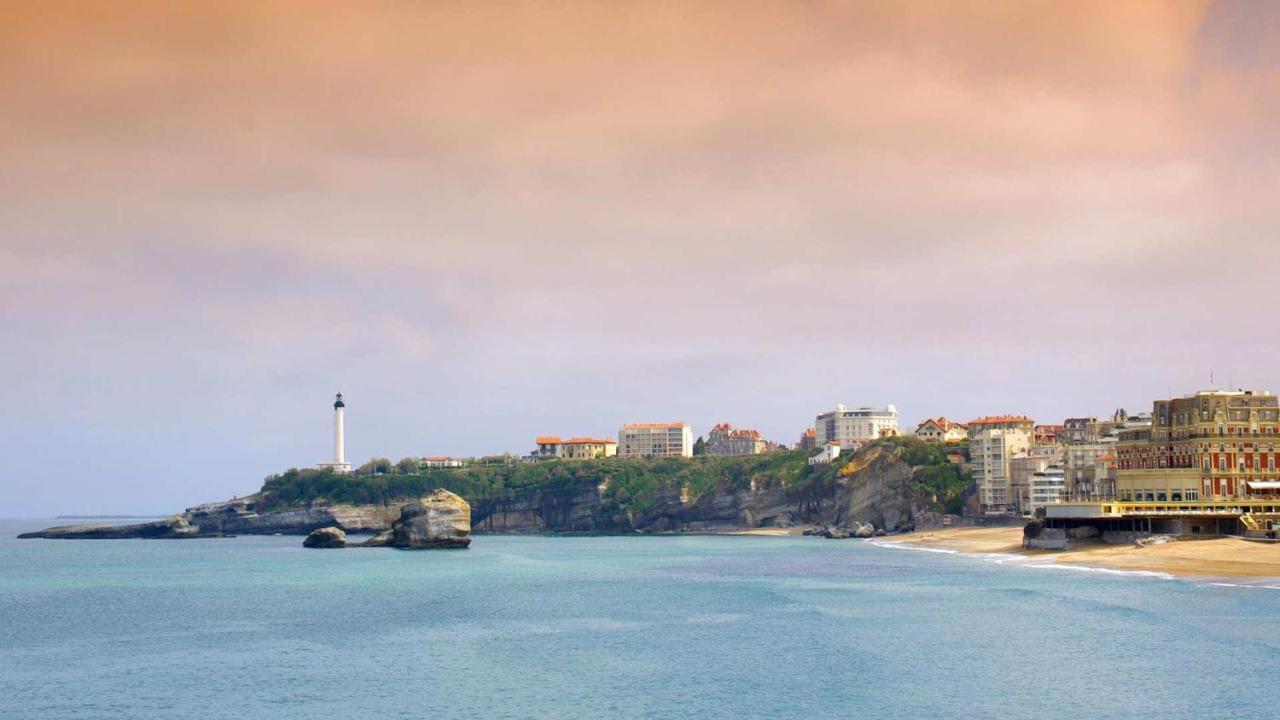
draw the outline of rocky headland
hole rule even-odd
[[[523,467],[517,466],[491,488],[463,487],[460,493],[447,493],[465,504],[468,499],[466,543],[471,533],[605,533],[728,532],[761,528],[818,527],[826,537],[864,537],[941,525],[944,513],[953,512],[971,498],[971,482],[943,460],[940,452],[906,437],[874,443],[830,466],[808,467],[804,453],[790,453],[785,456],[702,460],[551,462],[544,480],[513,488]],[[307,475],[309,484],[269,479],[261,492],[249,497],[195,506],[168,520],[128,525],[86,525],[51,528],[21,536],[49,538],[160,538],[213,537],[243,534],[308,534],[325,527],[348,533],[373,534],[389,532],[407,547],[422,542],[464,543],[459,513],[442,520],[423,505],[433,494],[387,497],[378,502],[336,502],[328,498],[350,489],[352,498],[383,478]],[[439,487],[474,482],[461,470],[417,479]],[[425,541],[415,528],[424,523],[435,524],[444,540]]]

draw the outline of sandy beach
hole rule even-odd
[[[1009,553],[1035,557],[1044,561],[1132,571],[1162,572],[1176,577],[1197,578],[1280,578],[1280,545],[1254,542],[1231,538],[1177,541],[1144,547],[1132,545],[1093,545],[1070,551],[1030,551],[1022,549],[1022,528],[954,528],[922,531],[904,536],[895,536],[887,541],[966,553]]]

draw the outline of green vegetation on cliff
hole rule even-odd
[[[605,486],[603,503],[620,511],[643,513],[652,507],[660,490],[675,490],[686,494],[691,503],[713,490],[762,490],[781,486],[789,490],[821,492],[856,467],[858,458],[875,447],[892,448],[901,459],[915,468],[913,479],[917,493],[938,509],[957,513],[970,480],[946,459],[944,449],[909,437],[880,440],[859,452],[829,465],[809,466],[810,451],[781,451],[752,456],[727,458],[706,456],[662,459],[603,459],[597,460],[473,465],[459,469],[421,470],[407,474],[408,465],[379,460],[371,474],[337,475],[328,470],[294,469],[267,478],[260,494],[260,510],[276,510],[322,502],[337,504],[386,504],[426,495],[436,488],[445,488],[473,502],[520,492],[576,491],[588,486]]]

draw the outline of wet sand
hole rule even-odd
[[[967,553],[1006,553],[1032,556],[1044,561],[1121,570],[1166,573],[1177,577],[1200,578],[1280,578],[1280,544],[1268,544],[1232,538],[1176,541],[1150,546],[1095,544],[1068,551],[1030,551],[1022,549],[1022,528],[951,528],[920,531],[909,535],[889,537],[889,542]]]

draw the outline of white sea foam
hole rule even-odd
[[[956,550],[936,548],[919,547],[908,543],[872,541],[872,544],[878,547],[957,555],[961,554],[979,560],[996,564],[1038,569],[1052,569],[1122,576],[1144,577],[1167,580],[1176,580],[1175,576],[1164,572],[1135,570],[1124,570],[1085,565],[1061,563],[1013,553],[963,553]]]
[[[1237,588],[1260,589],[1280,590],[1280,585],[1274,585],[1243,583],[1212,582],[1206,584],[1210,586]]]
[[[956,550],[920,547],[900,542],[870,541],[873,546],[885,548],[911,550],[925,552],[945,554],[960,554]]]

